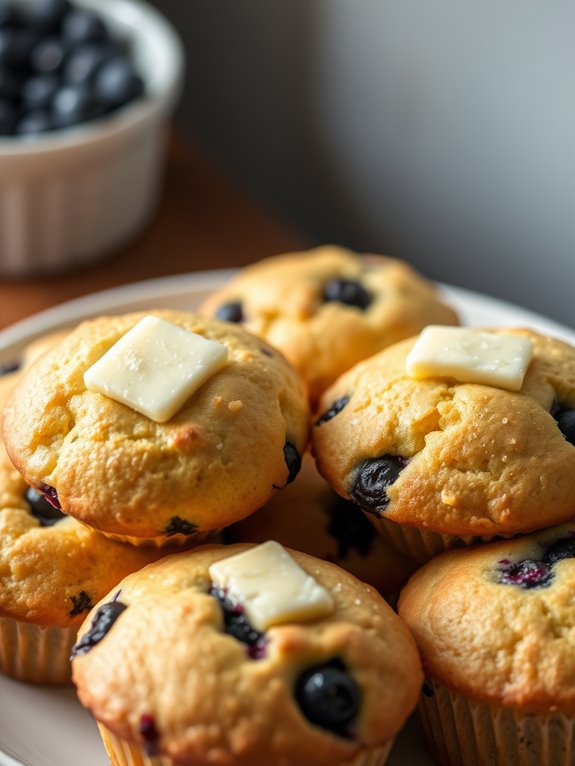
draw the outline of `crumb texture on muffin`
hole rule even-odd
[[[520,328],[491,331],[523,336],[531,340],[535,349],[520,391],[514,392],[495,387],[440,378],[414,379],[406,374],[405,361],[415,339],[398,343],[353,368],[323,395],[313,429],[313,450],[321,472],[340,495],[354,499],[365,511],[402,524],[448,535],[502,535],[525,532],[568,520],[573,514],[572,478],[575,472],[575,429],[567,422],[575,407],[575,348],[563,343]]]
[[[304,388],[294,370],[276,353],[269,354],[266,344],[238,327],[185,312],[158,311],[85,321],[27,371],[7,405],[3,430],[11,458],[26,480],[69,514],[105,533],[149,539],[199,535],[217,529],[254,511],[297,473],[299,457],[305,449],[308,432],[308,412]],[[200,387],[167,423],[158,423],[101,394],[85,389],[83,373],[144,316],[152,314],[228,347],[229,363]]]
[[[575,582],[575,525],[567,524],[539,533],[466,550],[446,553],[428,563],[412,577],[400,596],[399,613],[412,631],[422,655],[426,676],[456,693],[479,702],[506,706],[528,713],[547,713],[555,711],[572,716],[575,712],[575,622],[573,608],[573,597]]]
[[[124,580],[104,601],[126,605],[104,636],[86,650],[77,651],[72,667],[81,702],[91,710],[97,721],[117,736],[143,747],[142,720],[154,723],[156,753],[173,758],[175,763],[232,763],[236,766],[267,766],[271,763],[320,765],[346,762],[365,751],[383,746],[392,739],[415,704],[422,678],[417,652],[408,630],[376,592],[336,566],[290,550],[297,563],[333,596],[335,607],[329,615],[309,622],[278,624],[260,633],[248,624],[240,607],[212,584],[208,569],[214,563],[253,546],[206,546],[191,553],[171,556]],[[80,648],[98,626],[98,607],[89,616],[79,635]],[[320,690],[323,683],[337,689],[338,705],[333,709]]]
[[[340,375],[355,364],[394,342],[409,337],[430,323],[457,324],[457,318],[453,310],[441,302],[434,287],[404,262],[383,256],[368,255],[361,257],[351,251],[336,246],[324,246],[313,250],[271,257],[244,269],[225,286],[208,297],[201,309],[204,313],[241,324],[280,350],[301,373],[307,383],[313,401]]]

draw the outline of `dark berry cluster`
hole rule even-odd
[[[72,653],[72,657],[86,654],[104,638],[113,626],[116,621],[128,606],[118,600],[119,592],[113,600],[104,604],[98,608],[92,620],[89,630],[85,633],[77,644],[73,648]]]
[[[253,659],[262,659],[266,653],[266,647],[267,641],[264,634],[255,629],[248,620],[243,606],[229,597],[226,591],[217,587],[212,587],[208,593],[217,600],[222,608],[225,632],[239,641],[246,644],[248,655]]]
[[[400,473],[407,464],[409,460],[401,456],[391,455],[385,455],[380,457],[365,460],[357,468],[349,494],[352,500],[358,504],[365,511],[379,515],[386,509],[389,502],[387,490],[397,479]]]
[[[15,3],[8,0],[0,0],[0,135],[35,135],[89,121],[109,113],[144,93],[144,82],[135,67],[126,44],[114,38],[98,14],[86,8],[75,7],[67,0],[33,0],[29,3]]]
[[[554,577],[553,567],[558,561],[568,558],[575,558],[575,535],[557,540],[548,547],[539,560],[527,559],[518,562],[500,561],[499,579],[502,584],[512,584],[527,589],[549,586]]]

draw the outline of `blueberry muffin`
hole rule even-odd
[[[296,476],[308,437],[309,417],[304,388],[294,369],[275,351],[240,327],[184,312],[161,311],[100,318],[84,322],[25,371],[6,407],[3,430],[10,457],[26,481],[60,509],[101,532],[135,544],[194,541],[253,512]],[[188,351],[188,343],[217,349],[219,367],[214,370],[205,358]],[[188,395],[190,381],[197,389]]]
[[[191,766],[199,763],[235,766],[335,766],[339,764],[373,766],[383,763],[394,737],[415,704],[422,680],[420,662],[411,636],[399,618],[375,591],[335,566],[270,542],[260,546],[210,546],[171,556],[122,581],[87,617],[73,652],[73,674],[80,700],[98,721],[112,764],[150,766]]]
[[[453,310],[442,303],[433,287],[405,263],[387,257],[371,255],[362,257],[342,248],[328,246],[305,252],[272,257],[244,269],[223,288],[210,296],[202,307],[203,313],[243,325],[282,351],[306,380],[312,402],[340,375],[357,363],[396,341],[409,337],[430,323],[457,324],[457,318]]]
[[[355,501],[371,518],[385,539],[421,563],[444,548],[497,536],[511,536],[562,523],[575,516],[575,348],[527,330],[504,329],[478,335],[498,339],[528,339],[533,354],[517,392],[492,385],[464,382],[448,377],[414,378],[407,371],[407,359],[416,339],[409,339],[379,353],[342,376],[322,397],[313,429],[313,448],[320,472],[338,493]]]
[[[58,684],[68,683],[70,679],[70,653],[79,626],[92,606],[123,577],[158,558],[157,549],[137,549],[109,540],[56,510],[36,491],[29,487],[8,460],[4,447],[0,443],[0,672],[24,681]],[[0,408],[4,403],[15,381],[15,375],[0,377]]]
[[[420,712],[426,737],[439,763],[460,766],[531,764],[539,766],[569,766],[575,762],[573,731],[575,724],[575,614],[572,606],[575,589],[575,525],[571,524],[538,533],[469,549],[447,552],[427,564],[413,576],[400,596],[399,613],[411,628],[421,651],[427,680],[421,695]]]
[[[223,538],[228,544],[245,542],[260,543],[270,539],[276,540],[283,545],[336,564],[375,588],[387,598],[395,597],[414,569],[413,562],[399,554],[378,535],[373,525],[355,504],[335,493],[318,473],[311,455],[307,452],[303,459],[301,471],[294,483],[278,494],[262,509],[224,530]]]

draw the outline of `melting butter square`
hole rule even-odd
[[[280,544],[274,541],[269,541],[249,550],[221,560],[210,566],[209,573],[215,585],[226,590],[229,596],[243,606],[247,618],[256,629],[263,631],[272,626],[289,622],[306,622],[318,619],[332,612],[334,608],[332,595],[310,575],[306,573]]]
[[[128,406],[156,422],[164,422],[170,419],[196,390],[226,364],[228,356],[227,347],[184,329],[155,316],[147,316],[141,320],[119,340],[97,361],[84,373],[84,383],[88,389],[105,395]]]
[[[462,382],[485,384],[518,392],[522,385],[525,374],[533,353],[533,344],[529,339],[519,336],[493,333],[465,328],[437,326],[432,325],[424,329],[406,358],[406,371],[412,378],[450,377]]]

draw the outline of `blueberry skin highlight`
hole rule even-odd
[[[361,697],[359,688],[341,661],[336,659],[327,663],[315,666],[303,672],[297,680],[295,691],[295,698],[303,714],[310,722],[339,736],[349,738],[349,726],[357,715],[359,710]]]
[[[72,648],[72,658],[81,655],[86,654],[104,638],[113,626],[116,621],[127,608],[127,605],[117,600],[103,604],[98,610],[92,620],[89,630],[84,634],[79,642]]]
[[[503,584],[514,585],[526,590],[542,587],[549,587],[554,576],[550,565],[542,561],[536,561],[529,559],[518,562],[507,564],[500,571],[500,582]]]
[[[318,427],[334,418],[338,414],[342,411],[349,402],[350,398],[347,394],[334,401],[330,407],[323,413],[319,417],[315,422],[315,426]]]
[[[400,473],[407,464],[407,459],[400,456],[389,455],[384,456],[363,461],[357,468],[352,486],[349,492],[351,499],[359,505],[364,511],[378,515],[385,511],[389,503],[389,498],[387,494],[387,488],[395,483]]]
[[[241,301],[232,301],[225,303],[218,307],[214,315],[216,319],[236,323],[240,323],[244,321],[243,307]]]

